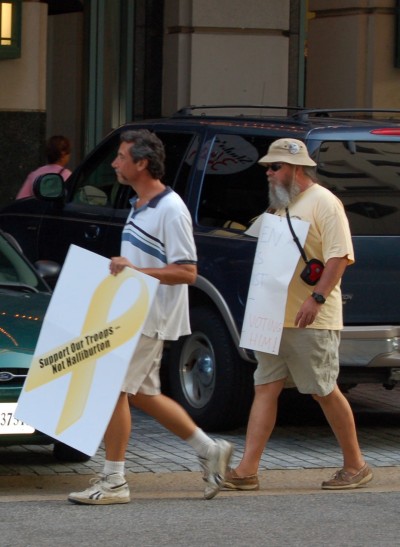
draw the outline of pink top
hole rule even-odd
[[[33,196],[33,183],[36,178],[41,175],[48,173],[59,173],[63,177],[64,181],[71,175],[71,171],[69,169],[65,168],[58,164],[47,164],[29,173],[26,179],[18,193],[15,199],[19,199]]]

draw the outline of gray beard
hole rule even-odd
[[[281,186],[269,186],[269,207],[275,210],[282,209],[287,207],[293,202],[295,198],[300,192],[299,188],[296,184],[292,184],[289,190]]]

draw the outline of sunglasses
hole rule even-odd
[[[283,164],[281,163],[272,163],[266,166],[267,170],[273,170],[271,171],[276,172],[280,170],[283,166]]]

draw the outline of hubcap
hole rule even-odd
[[[182,349],[179,367],[180,379],[183,392],[187,400],[193,408],[203,408],[212,398],[215,387],[215,358],[213,348],[209,339],[202,333],[197,332],[192,334],[186,341]]]

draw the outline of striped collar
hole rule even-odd
[[[162,198],[164,197],[173,191],[171,187],[167,186],[164,191],[158,194],[149,201],[149,202],[138,209],[136,209],[136,212],[143,209],[148,207],[155,208]],[[136,196],[129,200],[130,204],[134,208],[135,203],[138,201],[138,197]]]

